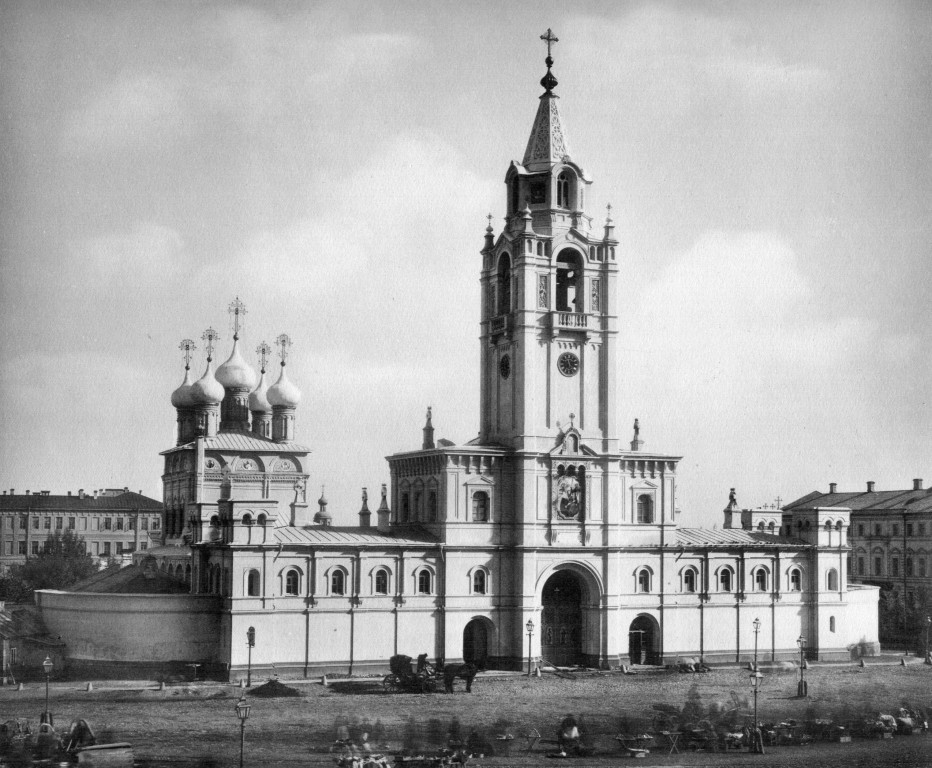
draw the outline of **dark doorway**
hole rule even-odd
[[[629,627],[629,658],[631,664],[659,664],[658,634],[656,621],[651,617],[644,614],[636,618]]]
[[[465,662],[472,663],[481,668],[485,668],[488,655],[488,631],[485,620],[473,619],[466,625],[463,635],[463,658]]]
[[[583,588],[578,577],[571,571],[564,570],[556,573],[547,580],[542,593],[542,634],[541,641],[542,655],[546,661],[559,666],[570,666],[584,663],[582,648],[582,610]]]

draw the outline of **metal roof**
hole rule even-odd
[[[396,536],[378,532],[375,528],[368,529],[356,527],[316,526],[308,528],[288,527],[275,528],[276,539],[286,544],[309,545],[394,547],[402,546],[421,547],[436,545],[437,540],[425,532],[411,532],[406,535]]]
[[[292,442],[279,442],[256,435],[251,432],[235,430],[219,432],[216,436],[204,438],[205,449],[220,451],[248,451],[270,453],[268,452],[279,453],[285,452],[298,453],[309,453],[311,448]],[[159,455],[165,455],[177,451],[194,449],[197,441],[193,441],[164,451]]]
[[[805,542],[798,539],[742,529],[678,528],[676,532],[677,545],[685,546],[804,546]]]
[[[864,492],[821,493],[814,492],[788,504],[783,509],[787,511],[803,508],[826,507],[843,507],[853,511],[868,510],[891,510],[914,509],[916,504],[922,504],[931,499],[930,493],[932,489],[903,490]]]
[[[136,511],[161,512],[164,505],[159,501],[134,492],[127,492],[112,496],[99,496],[85,495],[83,499],[77,495],[0,495],[0,512],[11,511],[24,512],[28,510],[37,511],[110,512],[125,512]]]

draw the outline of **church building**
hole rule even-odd
[[[241,304],[235,301],[233,353],[215,372],[210,361],[217,334],[206,331],[207,368],[199,381],[186,380],[171,398],[179,419],[177,444],[164,452],[164,542],[147,556],[189,584],[189,594],[167,596],[162,621],[155,605],[145,631],[120,622],[118,603],[108,602],[109,627],[128,639],[117,652],[112,639],[95,641],[91,624],[76,625],[65,593],[44,592],[39,597],[50,632],[64,637],[74,658],[105,660],[116,652],[128,663],[163,634],[164,661],[200,662],[239,678],[248,665],[296,676],[382,669],[396,652],[517,670],[528,662],[608,668],[622,664],[665,663],[687,655],[717,661],[767,660],[796,657],[801,635],[810,658],[839,659],[877,651],[877,588],[848,584],[847,510],[806,507],[787,512],[739,508],[733,489],[720,530],[680,527],[676,499],[679,456],[647,450],[636,418],[623,437],[617,408],[635,409],[618,398],[619,273],[625,261],[609,215],[597,223],[588,202],[592,179],[571,151],[559,103],[548,29],[546,71],[524,155],[506,170],[504,226],[498,233],[488,224],[478,266],[481,281],[478,437],[461,445],[435,439],[430,408],[419,448],[389,456],[390,483],[370,502],[364,488],[356,526],[334,526],[323,495],[311,510],[306,489],[315,483],[310,448],[299,443],[300,392],[286,375],[290,338],[279,336],[280,377],[269,387],[264,376],[270,347],[259,346],[260,377],[238,352]],[[257,635],[254,649],[245,642],[251,627]],[[181,344],[189,363],[193,341]],[[198,618],[188,626],[183,619],[188,610]]]

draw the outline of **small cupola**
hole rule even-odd
[[[233,347],[230,357],[217,369],[216,378],[224,388],[225,392],[221,408],[220,430],[249,430],[249,415],[248,400],[249,394],[256,386],[256,373],[243,358],[238,347],[238,343],[246,311],[245,306],[237,297],[229,306],[233,329]]]
[[[267,398],[272,407],[272,439],[278,442],[287,442],[294,440],[294,432],[295,410],[301,398],[301,391],[287,378],[286,367],[288,351],[292,343],[290,337],[286,334],[282,334],[277,337],[276,342],[280,349],[281,365],[281,372],[278,381],[268,389]]]
[[[207,356],[207,365],[203,376],[191,386],[190,396],[196,419],[196,433],[201,436],[213,437],[217,433],[219,418],[219,406],[224,396],[224,387],[216,380],[212,365],[212,356],[214,345],[220,337],[213,328],[209,328],[201,335],[206,344]]]
[[[252,416],[252,432],[258,436],[271,439],[272,435],[272,406],[268,399],[268,385],[266,379],[266,367],[268,358],[272,351],[271,347],[263,341],[256,349],[260,364],[260,376],[258,384],[248,397],[249,409]]]
[[[185,363],[185,372],[183,382],[171,395],[171,404],[177,409],[177,446],[194,439],[196,432],[196,420],[193,409],[194,405],[192,394],[192,384],[190,374],[190,360],[195,347],[194,341],[190,339],[184,339],[178,347],[183,350]]]
[[[328,502],[325,496],[325,490],[323,485],[320,498],[318,500],[319,509],[314,518],[314,523],[323,526],[330,526],[332,523],[332,517],[327,509]]]
[[[435,449],[434,436],[434,430],[432,424],[432,408],[428,405],[426,416],[426,422],[423,431],[423,435],[422,450]]]

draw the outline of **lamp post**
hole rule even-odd
[[[247,681],[246,686],[251,688],[251,657],[252,649],[255,644],[255,627],[250,626],[247,631],[248,660],[247,673]]]
[[[797,697],[802,698],[807,696],[807,684],[804,678],[805,661],[804,656],[806,642],[806,638],[800,634],[796,641],[799,648],[800,660],[800,678],[798,685]]]
[[[753,671],[757,673],[758,665],[758,637],[761,625],[759,618],[755,618],[753,622],[753,626],[755,638],[754,643],[754,652]]]
[[[927,616],[925,622],[925,656],[924,663],[932,665],[932,656],[930,656],[930,647],[929,643],[930,631],[930,627],[932,627],[932,616]]]
[[[754,717],[753,728],[751,734],[751,739],[750,752],[758,754],[763,754],[764,750],[762,734],[759,727],[758,710],[758,694],[763,676],[756,670],[750,675],[754,698]]]
[[[50,657],[47,655],[46,659],[43,661],[42,665],[46,678],[46,686],[45,709],[42,720],[47,723],[52,724],[52,717],[49,708],[49,685],[50,677],[53,667],[53,663]]]
[[[532,638],[534,630],[534,623],[530,618],[526,624],[526,629],[528,637],[528,669],[527,676],[530,677],[532,672]]]
[[[241,724],[240,754],[239,767],[243,768],[244,764],[245,725],[249,715],[250,710],[250,706],[244,697],[241,697],[235,706],[235,711],[237,716],[240,720]]]

